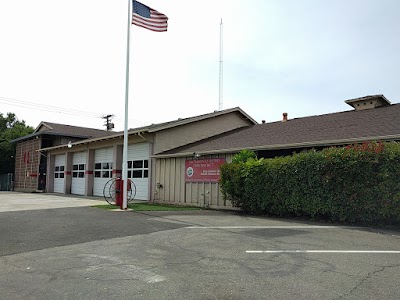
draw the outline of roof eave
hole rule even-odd
[[[38,132],[38,131],[41,127],[43,125],[47,127],[51,130],[54,129],[46,123],[47,122],[41,121],[39,125],[35,128],[34,133]]]
[[[181,121],[171,122],[171,124],[167,124],[163,126],[158,126],[160,127],[155,126],[154,128],[149,128],[149,132],[151,133],[171,128],[196,122],[208,119],[227,114],[234,112],[238,112],[244,116],[249,121],[254,124],[258,124],[257,121],[256,121],[252,118],[239,107],[234,107],[236,108],[227,109],[222,111],[218,111],[213,113],[193,117],[186,119],[182,119]]]
[[[62,136],[69,137],[86,139],[90,137],[86,135],[71,134],[67,134],[48,131],[38,131],[40,132],[35,132],[31,134],[15,139],[10,141],[10,143],[13,143],[25,140],[28,140],[34,137],[42,136],[46,135],[53,136]]]
[[[112,139],[121,138],[125,135],[120,133],[119,134],[109,135],[111,136],[102,137],[87,139],[71,143],[72,146],[82,145],[96,142],[100,141],[104,141]],[[65,145],[61,145],[50,147],[40,149],[40,151],[50,151],[58,149],[60,149],[68,147],[68,144],[63,144]],[[144,133],[143,131],[134,131],[128,133],[128,136],[133,134],[140,135]]]
[[[285,144],[279,144],[264,146],[243,147],[237,148],[232,148],[213,150],[202,151],[198,151],[199,154],[203,156],[206,155],[218,154],[237,153],[244,149],[253,150],[253,151],[262,150],[279,150],[306,147],[323,147],[328,146],[343,145],[368,141],[373,141],[378,140],[389,141],[400,140],[400,134],[398,135],[375,136],[346,139],[333,140],[315,141],[299,143]],[[157,158],[185,157],[193,156],[193,151],[189,152],[185,152],[170,154],[164,154],[154,155],[150,157]]]

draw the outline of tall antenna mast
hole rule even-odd
[[[219,68],[219,110],[222,110],[223,108],[223,26],[222,19],[221,17],[220,28],[220,49]]]

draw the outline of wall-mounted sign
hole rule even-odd
[[[219,182],[220,178],[220,166],[225,163],[225,158],[215,158],[211,159],[203,159],[185,160],[185,182]]]

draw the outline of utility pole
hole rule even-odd
[[[111,119],[115,116],[111,114],[107,114],[109,115],[105,115],[101,118],[103,119],[107,120],[106,121],[104,125],[105,126],[106,126],[107,131],[111,131],[114,127],[114,123],[111,123]]]

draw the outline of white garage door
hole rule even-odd
[[[128,146],[128,164],[127,168],[128,172],[128,176],[134,183],[137,189],[135,199],[138,200],[148,200],[149,198],[149,143],[141,143],[137,144],[133,144]]]
[[[94,167],[94,178],[93,195],[98,196],[103,196],[103,191],[104,187],[108,180],[112,179],[112,173],[113,167],[112,163],[113,159],[113,147],[109,148],[99,149],[95,150]]]
[[[72,194],[83,195],[85,194],[85,181],[86,159],[86,152],[79,152],[73,154],[72,164],[72,175],[71,192]]]
[[[55,158],[54,180],[54,192],[57,193],[64,193],[64,189],[65,165],[65,155],[56,155]]]

